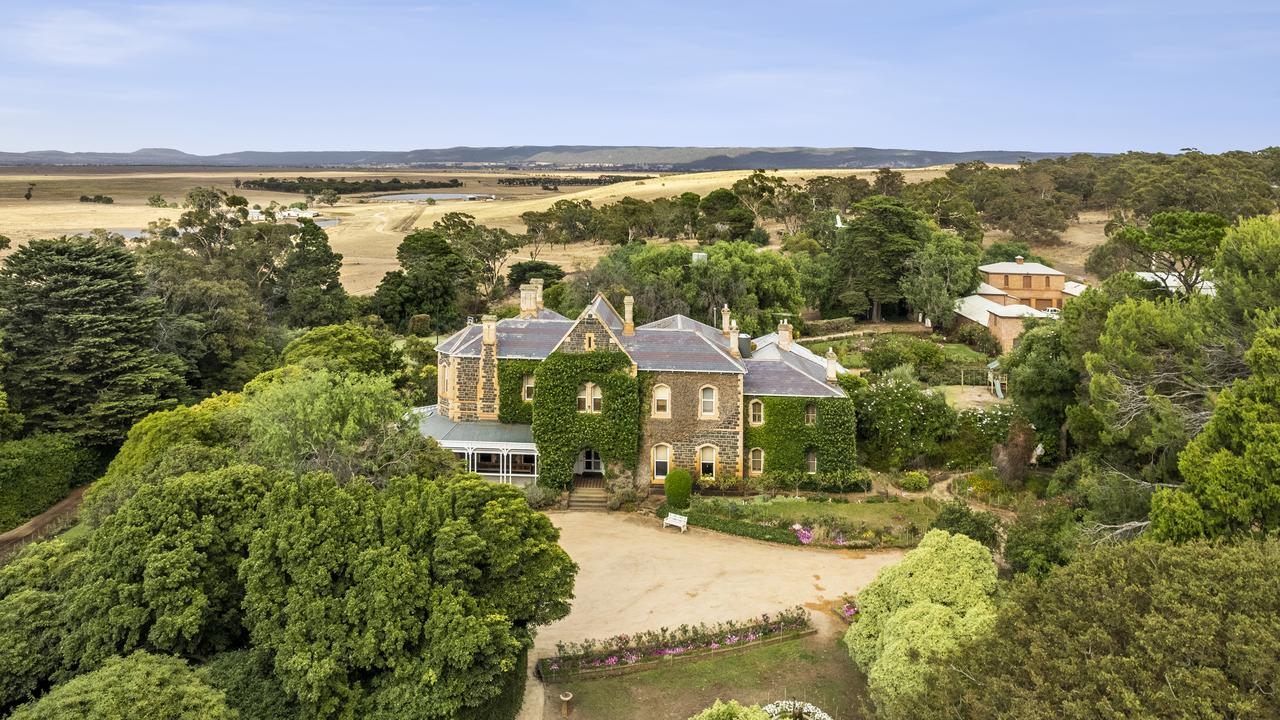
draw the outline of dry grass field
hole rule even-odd
[[[567,187],[556,193],[536,187],[509,187],[496,184],[499,177],[543,174],[517,171],[481,172],[470,171],[338,170],[182,168],[0,168],[0,233],[19,243],[32,239],[88,231],[95,228],[123,231],[144,229],[151,220],[179,217],[181,210],[146,206],[147,198],[157,193],[173,203],[194,187],[211,185],[231,190],[235,179],[310,176],[357,178],[364,177],[397,177],[403,180],[458,178],[465,183],[460,192],[497,195],[494,201],[446,200],[433,205],[404,202],[361,202],[362,196],[348,196],[332,208],[322,208],[323,215],[340,221],[327,229],[333,248],[344,255],[343,282],[352,293],[371,293],[386,272],[396,267],[395,248],[411,228],[428,226],[447,212],[460,211],[474,215],[478,222],[519,232],[525,228],[518,217],[525,211],[545,209],[559,199],[586,199],[599,206],[629,196],[649,200],[690,191],[703,195],[748,175],[748,170],[668,175],[579,189]],[[1082,223],[1071,228],[1060,245],[1044,248],[1043,253],[1062,262],[1066,271],[1081,275],[1087,250],[1100,241],[1103,218],[1081,217]],[[539,258],[558,263],[570,271],[591,265],[610,248],[598,245],[578,245],[544,251]],[[776,171],[792,183],[820,175],[873,175],[873,170],[806,169]],[[289,203],[303,199],[299,194],[239,190],[252,204]],[[940,177],[946,167],[903,170],[910,182]],[[111,205],[78,202],[80,195],[109,195],[115,200]],[[35,183],[32,201],[22,199],[29,183]],[[555,176],[601,174],[547,171]]]

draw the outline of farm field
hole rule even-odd
[[[498,178],[524,175],[597,176],[602,172],[434,170],[430,171],[266,168],[249,169],[195,168],[158,169],[43,167],[0,169],[0,232],[17,242],[102,228],[120,232],[140,230],[155,219],[177,219],[181,209],[147,207],[147,198],[157,193],[174,203],[195,186],[218,186],[232,191],[235,180],[273,177],[397,177],[403,180],[459,178],[464,184],[460,192],[497,195],[494,201],[445,200],[433,205],[408,202],[359,202],[363,196],[346,196],[334,207],[321,209],[323,216],[340,221],[327,229],[333,248],[344,255],[343,282],[351,293],[371,293],[385,273],[396,268],[395,250],[403,236],[416,227],[428,226],[448,212],[461,211],[474,215],[479,223],[523,232],[521,213],[546,209],[559,199],[588,200],[599,206],[629,196],[647,200],[693,192],[704,195],[748,175],[748,170],[677,174],[577,189],[566,187],[559,192],[533,187],[498,186]],[[1105,218],[1086,214],[1066,234],[1061,244],[1037,250],[1060,262],[1068,272],[1082,273],[1084,257],[1093,246],[1103,241],[1101,230]],[[559,264],[569,271],[590,266],[609,249],[607,245],[573,245],[546,249],[538,258]],[[790,182],[798,182],[820,175],[872,175],[874,170],[808,169],[776,171]],[[240,189],[251,204],[288,203],[303,199],[300,194]],[[910,182],[936,178],[947,170],[943,167],[902,170]],[[111,195],[114,204],[79,203],[80,195]],[[22,198],[30,182],[35,184],[31,201]],[[517,253],[510,262],[528,258]]]

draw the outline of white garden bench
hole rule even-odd
[[[687,530],[688,522],[688,517],[686,516],[673,513],[669,513],[663,521],[663,527],[670,526],[681,528],[680,529],[683,534]]]

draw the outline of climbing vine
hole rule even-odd
[[[764,452],[764,472],[806,471],[806,452],[811,449],[818,452],[819,473],[848,472],[856,466],[856,425],[854,402],[847,398],[760,397],[748,398],[745,412],[749,414],[751,401],[760,400],[764,405],[764,424],[757,426],[746,424],[744,431],[744,453],[760,447]],[[816,406],[817,416],[814,426],[805,423],[805,407],[812,403]]]
[[[623,352],[599,350],[580,354],[556,352],[538,364],[535,374],[535,395],[532,410],[532,433],[540,454],[540,484],[564,489],[572,483],[574,464],[580,452],[589,448],[599,453],[606,466],[620,464],[629,469],[635,468],[640,427],[639,399],[640,381],[630,373],[631,361]],[[602,388],[602,407],[600,413],[578,413],[576,404],[579,387],[588,381]]]
[[[523,377],[534,374],[541,363],[536,360],[519,360],[507,359],[498,361],[499,385],[499,421],[504,423],[531,424],[533,415],[533,404],[523,399]],[[537,388],[535,383],[535,399],[537,395]]]

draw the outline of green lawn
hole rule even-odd
[[[926,527],[937,513],[921,500],[903,500],[895,502],[868,503],[864,502],[833,503],[788,499],[776,499],[766,503],[752,503],[752,511],[788,522],[796,522],[806,517],[831,516],[875,527],[891,527],[910,522],[921,528]]]
[[[861,347],[869,346],[873,339],[866,337],[851,337],[802,344],[816,354],[824,355],[829,348],[834,349],[841,364],[850,368],[861,368],[866,366]],[[943,343],[942,349],[947,361],[963,364],[989,361],[986,356],[961,343]]]
[[[974,350],[966,345],[957,343],[944,343],[942,347],[947,360],[951,362],[966,363],[988,362],[989,358],[984,354]]]
[[[746,704],[765,704],[775,700],[795,698],[814,703],[838,720],[862,720],[866,684],[842,645],[835,639],[811,636],[734,655],[681,663],[659,669],[611,678],[547,685],[545,717],[560,717],[558,695],[566,690],[574,693],[572,720],[684,720],[717,700],[737,700]]]

